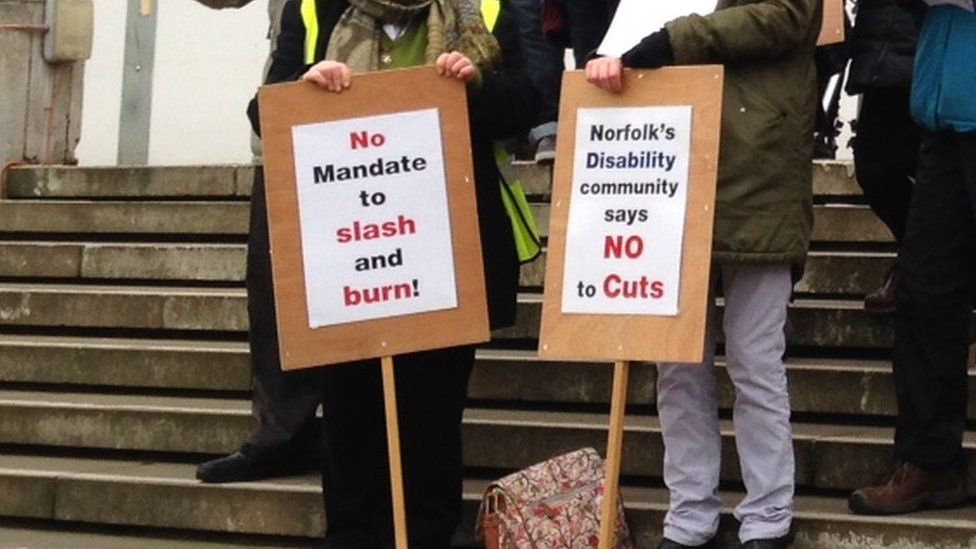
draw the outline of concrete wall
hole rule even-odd
[[[243,163],[251,161],[250,130],[243,113],[246,103],[259,84],[267,52],[268,0],[255,0],[242,9],[212,10],[190,0],[154,0],[159,14],[153,87],[149,163],[155,165]],[[117,158],[126,13],[122,0],[94,0],[96,11],[94,53],[86,67],[83,122],[77,156],[82,165],[115,165]],[[856,100],[845,96],[841,116],[845,123],[856,115]],[[852,155],[845,147],[850,138],[849,125],[845,124],[839,143],[838,158],[846,159]]]
[[[244,115],[245,106],[259,84],[268,49],[267,34],[268,23],[267,0],[256,0],[242,9],[212,10],[189,0],[154,0],[158,15],[155,67],[153,82],[149,163],[154,165],[242,163],[251,161],[250,130]],[[83,123],[77,155],[82,165],[115,165],[117,158],[126,12],[121,0],[95,0],[95,39],[93,55],[86,68]]]
[[[77,114],[81,107],[84,65],[80,63],[49,64],[43,60],[43,33],[35,28],[45,25],[44,0],[0,0],[0,24],[5,26],[0,32],[0,166],[9,161],[22,161],[52,163],[72,162],[74,146],[78,139],[79,121]]]

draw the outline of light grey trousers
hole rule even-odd
[[[787,382],[783,358],[786,344],[784,330],[792,284],[790,266],[783,264],[728,264],[719,266],[725,298],[725,309],[722,327],[725,336],[727,369],[735,388],[734,427],[736,445],[747,495],[734,512],[741,525],[739,536],[741,541],[779,537],[788,534],[791,525],[794,490],[794,457]],[[670,508],[664,523],[664,536],[684,545],[701,545],[717,532],[721,503],[717,495],[721,462],[721,439],[717,407],[714,356],[717,313],[714,304],[709,313],[705,361],[701,364],[667,364],[658,367],[658,409],[665,446],[663,478],[670,491]]]

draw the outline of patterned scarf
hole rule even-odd
[[[467,56],[482,70],[496,69],[500,64],[501,52],[498,43],[486,28],[480,11],[475,0],[349,0],[350,6],[341,17],[329,40],[326,59],[343,62],[356,74],[378,70],[381,24],[407,25],[416,17],[426,14],[427,29],[426,64],[433,64],[442,52],[459,51]]]

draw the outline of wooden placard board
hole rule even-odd
[[[846,34],[844,13],[845,7],[845,0],[824,0],[823,7],[823,21],[821,31],[817,44],[819,46],[835,44],[843,42]]]
[[[490,339],[465,88],[462,82],[438,76],[433,66],[353,76],[351,88],[337,95],[305,81],[261,87],[259,95],[275,299],[282,369],[292,370],[481,342]],[[350,279],[351,260],[322,254],[321,241],[335,247],[340,241],[363,246],[362,260],[376,270],[363,272],[361,284],[342,286],[342,305],[359,316],[369,309],[356,292],[382,287],[368,276],[406,269],[413,273],[442,258],[430,257],[431,241],[445,244],[448,260],[453,259],[453,273],[438,270],[434,279],[447,280],[453,274],[454,292],[438,287],[437,291],[456,300],[453,307],[356,320],[335,320],[343,312],[330,300],[332,324],[323,325],[309,306],[318,307],[326,299],[340,299],[338,293],[321,290],[333,284],[327,276]],[[336,181],[341,166],[370,165],[378,158],[396,163],[420,145],[435,153],[422,164],[431,168],[415,192],[389,191],[399,175],[383,174],[387,192],[381,205],[369,201],[378,197],[371,175]],[[448,205],[436,223],[417,223],[401,214],[405,203],[444,202]],[[437,126],[426,134],[402,133],[400,118],[412,120],[419,115],[439,117],[440,147],[436,148]],[[360,194],[336,199],[337,206],[322,202],[326,209],[315,209],[302,199],[329,185],[337,185],[328,192]],[[323,150],[323,170],[297,173],[309,151]],[[397,284],[382,296],[409,305],[410,295]],[[413,277],[414,296],[428,296],[424,291],[434,287],[422,277]],[[309,230],[308,225],[321,217],[321,225],[340,226],[345,233]],[[309,134],[321,140],[321,147],[309,149]],[[419,167],[415,156],[400,167]],[[412,248],[396,257],[402,241]],[[359,239],[367,234],[380,243],[373,242]],[[320,275],[333,267],[334,275]],[[445,185],[440,185],[440,163]],[[352,132],[359,137],[354,148]],[[384,125],[371,127],[381,118]],[[394,235],[386,238],[387,226]],[[313,262],[319,270],[308,270]],[[444,229],[432,232],[431,225]]]
[[[540,338],[540,356],[556,358],[609,360],[648,360],[674,362],[699,362],[703,358],[708,297],[724,74],[722,66],[667,67],[650,71],[625,71],[623,92],[616,96],[586,82],[584,74],[578,70],[564,74],[560,112],[560,129],[557,139],[558,156],[555,165],[545,289]],[[691,107],[690,144],[686,209],[680,259],[680,289],[677,293],[677,314],[673,316],[653,316],[642,314],[595,314],[567,313],[563,311],[564,284],[574,284],[564,279],[567,260],[567,235],[574,181],[578,117],[580,109],[607,109],[650,106],[661,107]],[[604,259],[598,253],[583,258],[598,264]],[[595,229],[611,231],[616,228],[606,224]],[[640,205],[639,196],[631,200],[635,207]]]

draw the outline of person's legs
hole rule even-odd
[[[859,489],[848,499],[851,511],[861,514],[888,514],[905,513],[931,507],[950,507],[966,501],[962,456],[962,444],[967,406],[967,365],[971,308],[976,281],[976,137],[926,133],[922,140],[918,181],[911,203],[902,251],[901,278],[897,291],[893,372],[898,408],[895,442],[895,466],[875,485]]]
[[[396,382],[408,528],[411,547],[426,548],[448,547],[460,517],[462,481],[461,420],[466,398],[468,380],[474,361],[474,347],[461,347],[397,356],[394,367]],[[323,487],[327,520],[326,542],[336,547],[371,548],[391,546],[393,538],[392,510],[382,386],[378,362],[374,360],[324,368],[323,417],[328,451],[323,472]]]
[[[723,321],[728,372],[735,388],[734,421],[736,444],[747,494],[734,513],[741,523],[740,541],[781,538],[789,533],[792,520],[795,470],[787,379],[783,358],[786,347],[784,328],[792,289],[791,269],[788,264],[752,265],[724,265],[722,272],[726,306]]]
[[[858,182],[870,207],[889,229],[896,240],[900,242],[903,238],[917,167],[918,151],[921,131],[912,121],[909,110],[909,90],[898,88],[880,88],[866,91],[862,96],[861,108],[857,124],[857,135],[854,141],[855,168]]]
[[[320,372],[313,370],[286,373],[282,371],[279,356],[275,307],[269,241],[269,234],[262,168],[256,167],[250,219],[251,226],[248,239],[246,284],[248,295],[249,339],[254,389],[252,400],[252,415],[255,425],[250,442],[256,448],[273,448],[287,443],[310,448],[320,446],[321,435],[315,413],[321,398],[319,383]]]
[[[320,402],[319,371],[282,372],[279,358],[267,216],[262,168],[256,167],[252,195],[248,243],[246,284],[248,296],[249,337],[253,388],[252,399],[252,414],[253,426],[251,438],[238,452],[200,464],[196,477],[205,482],[219,483],[261,479],[303,472],[316,465],[321,456],[322,448],[321,428],[314,414]]]
[[[466,403],[468,382],[474,363],[475,350],[472,345],[409,355],[399,358],[396,365],[406,497],[411,547],[426,548],[448,547],[461,516],[463,471],[461,435],[462,414]]]
[[[917,166],[918,151],[921,131],[911,119],[909,109],[909,90],[900,88],[880,88],[867,90],[862,97],[862,103],[857,125],[858,132],[854,142],[854,152],[857,180],[872,211],[885,223],[898,243],[903,239]],[[865,309],[870,312],[889,313],[895,310],[895,291],[898,279],[897,268],[893,268],[879,287],[865,297]]]
[[[664,538],[685,545],[703,545],[717,533],[721,504],[716,494],[719,482],[721,454],[721,437],[718,420],[714,358],[714,343],[715,307],[710,305],[706,332],[705,359],[701,364],[661,364],[658,368],[657,393],[657,407],[662,430],[665,450],[663,472],[664,480],[670,492],[670,507],[664,521]]]
[[[322,480],[327,525],[326,540],[328,546],[339,548],[373,549],[380,546],[381,540],[391,538],[393,533],[382,388],[379,361],[373,360],[325,367],[323,371],[323,421],[327,449],[324,461]]]
[[[533,145],[545,138],[553,138],[556,134],[562,72],[564,68],[562,49],[543,35],[540,0],[507,0],[518,24],[519,44],[526,73],[539,93],[541,99],[538,117],[529,135],[529,139]]]
[[[902,254],[902,279],[897,292],[898,308],[895,318],[894,372],[899,411],[896,446],[899,457],[920,467],[933,470],[945,469],[958,463],[965,423],[967,391],[966,370],[972,297],[976,275],[976,222],[974,218],[973,193],[976,188],[976,149],[953,136],[929,134],[925,136],[920,158],[920,176],[911,208]]]

